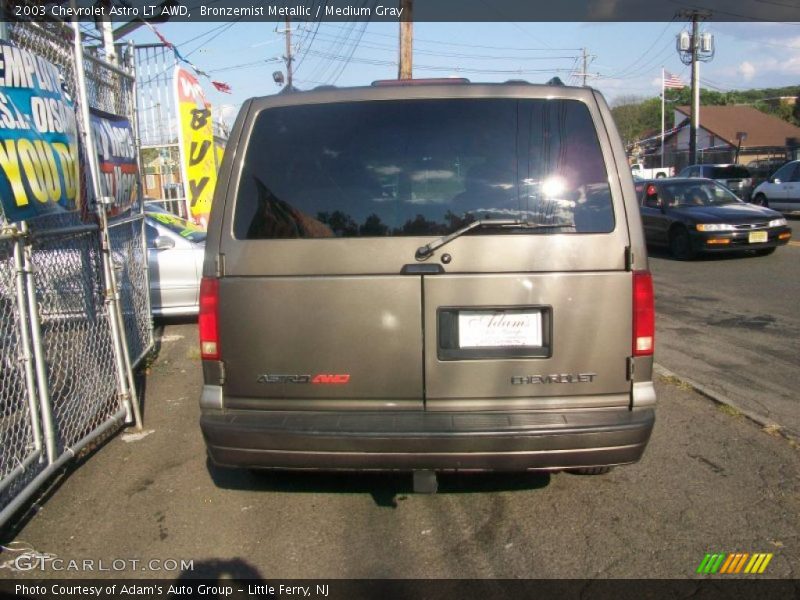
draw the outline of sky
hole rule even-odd
[[[414,23],[414,77],[466,77],[472,81],[498,82],[516,78],[540,84],[557,75],[567,84],[580,84],[583,47],[590,56],[587,83],[600,90],[611,104],[630,96],[653,97],[660,93],[662,67],[689,84],[690,68],[682,63],[675,48],[676,35],[691,28],[686,21],[664,23],[531,23],[527,22],[491,23]],[[207,98],[214,105],[214,113],[230,124],[244,99],[277,93],[280,89],[272,80],[272,72],[284,69],[284,23],[167,23],[158,26],[159,31],[186,57],[216,80],[229,84],[232,94],[215,91],[208,80],[201,79]],[[345,23],[292,22],[292,32],[296,88],[305,89],[324,84],[343,86],[367,85],[376,80],[397,77],[398,24],[371,22]],[[701,64],[701,86],[720,91],[794,85],[800,83],[800,23],[712,22],[703,23],[701,30],[714,34],[715,54],[712,61]],[[158,38],[144,26],[128,37],[136,43],[156,43]]]

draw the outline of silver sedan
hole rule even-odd
[[[206,234],[205,230],[186,220],[167,212],[149,209],[145,214],[145,231],[147,240],[151,306],[153,315],[162,316],[195,315],[198,311],[199,283],[202,271]]]

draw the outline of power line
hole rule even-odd
[[[187,58],[220,36],[228,31],[234,26],[240,22],[243,17],[240,16],[229,23],[225,23],[226,27],[201,44],[197,47],[186,53]]]
[[[611,75],[600,75],[600,77],[617,80],[627,80],[640,77],[648,70],[654,66],[664,61],[673,51],[672,41],[668,40],[667,44],[661,49],[660,53],[656,55],[651,59],[637,68],[636,70],[624,75],[613,75],[613,71]]]
[[[768,19],[726,11],[715,8],[713,12],[718,15],[725,15],[747,20],[749,21],[764,22],[774,22],[770,19]],[[667,0],[672,3],[693,10],[697,10],[698,6],[676,0]],[[787,25],[800,26],[800,23],[783,22]],[[767,2],[760,0],[765,3],[773,3],[771,2]],[[790,7],[794,9],[798,7]],[[707,10],[706,8],[701,10]]]
[[[365,21],[362,26],[357,38],[352,45],[347,59],[341,66],[341,67],[336,74],[331,80],[331,84],[335,84],[344,71],[347,66],[353,58],[355,52],[358,47],[364,32],[368,24],[368,21]]]
[[[328,24],[323,28],[316,28],[314,40],[327,42],[327,48],[323,50],[312,48],[310,44],[306,50],[297,50],[304,62],[309,56],[320,59],[312,73],[299,77],[303,81],[328,84],[334,83],[344,72],[349,62],[379,66],[397,66],[397,61],[372,58],[364,59],[355,55],[359,48],[395,54],[397,50],[397,46],[370,41],[363,41],[364,36],[389,37],[383,34],[367,31],[368,22],[362,22],[358,29],[353,22],[344,27]],[[514,60],[519,62],[549,60],[572,60],[572,70],[576,69],[577,59],[576,55],[534,56],[516,56],[419,49],[415,47],[415,54],[470,61]],[[552,72],[569,72],[570,68],[527,69],[523,67],[512,69],[474,67],[421,65],[421,70],[434,70],[442,72],[463,72],[489,74],[510,74]],[[536,50],[526,48],[510,48],[516,51],[531,52]],[[461,44],[445,43],[445,45],[459,47],[466,46]],[[333,34],[328,31],[330,27],[341,31]],[[488,47],[494,51],[502,47]],[[467,46],[473,49],[477,46]]]
[[[270,58],[231,65],[227,65],[223,67],[208,70],[209,73],[238,70],[260,66],[264,66],[271,63],[277,63],[282,61],[282,57],[272,57]]]
[[[797,10],[799,6],[795,5],[778,2],[774,0],[754,0],[759,3],[790,8]]]
[[[781,48],[793,50],[800,50],[800,45],[790,46],[792,45],[779,44],[772,42],[768,42],[752,39],[742,38],[720,30],[717,27],[715,30],[717,35],[722,35],[736,40],[741,43],[750,43],[758,45]]]
[[[622,78],[629,72],[656,46],[668,29],[675,21],[675,16],[671,21],[666,24],[664,28],[658,36],[647,49],[638,56],[636,60],[635,60],[627,66],[618,71],[616,75],[613,74],[608,77]]]
[[[416,64],[415,69],[439,72],[448,72],[507,75],[545,73],[570,73],[570,68],[514,69],[486,69],[455,66],[421,65]],[[346,61],[362,64],[367,64],[375,66],[382,66],[397,67],[397,61],[344,56],[311,50],[306,52],[311,55],[337,62]]]
[[[415,55],[424,55],[437,56],[449,58],[460,58],[478,60],[574,60],[576,55],[548,56],[533,56],[480,54],[427,50],[414,48]],[[369,41],[363,42],[360,43],[360,47],[396,53],[397,51],[397,45],[381,44]],[[328,40],[332,37],[322,31],[318,37],[323,40]]]
[[[339,52],[352,34],[356,21],[349,21],[346,28],[338,28],[344,30],[329,45],[329,50],[333,52]],[[324,80],[334,63],[331,59],[326,62],[320,61],[308,78],[312,80]]]
[[[314,30],[313,34],[308,44],[308,49],[312,46],[318,34],[319,29],[323,21],[317,21]],[[298,51],[295,53],[301,56],[295,69],[298,72],[305,59],[306,55],[301,48],[298,44]]]
[[[441,45],[457,47],[512,51],[540,51],[545,52],[560,51],[564,52],[569,51],[579,52],[581,48],[524,48],[504,46],[497,46],[448,42],[415,36],[415,47],[418,42],[426,44]],[[377,32],[367,32],[366,35],[393,39],[396,39],[396,36]],[[330,27],[343,29],[334,24],[325,24]]]
[[[229,25],[228,21],[223,23],[205,31],[189,39],[176,44],[178,47],[188,44],[214,32]]]

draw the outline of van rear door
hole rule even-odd
[[[631,400],[626,365],[631,340],[631,274],[626,268],[627,229],[618,190],[612,194],[608,142],[597,135],[598,112],[590,91],[512,86],[443,86],[423,89],[350,91],[278,97],[255,104],[242,132],[244,150],[233,166],[220,240],[220,324],[225,404],[231,408],[355,408],[382,407],[422,409],[474,408],[619,406]],[[513,225],[476,227],[421,258],[419,247],[461,230],[478,219]]]

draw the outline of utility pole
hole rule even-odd
[[[293,71],[292,64],[293,60],[291,44],[291,17],[287,16],[285,20],[285,50],[286,54],[284,58],[286,63],[287,76],[286,81],[287,85],[285,89],[289,91],[293,91]]]
[[[683,64],[691,64],[691,80],[692,94],[691,121],[689,143],[689,164],[697,164],[697,132],[699,127],[700,111],[700,93],[699,62],[706,62],[713,59],[714,53],[713,35],[699,32],[699,20],[710,18],[711,12],[704,10],[689,10],[678,13],[681,18],[690,18],[692,22],[692,30],[691,35],[683,31],[678,37],[677,46]]]
[[[585,47],[582,49],[583,63],[582,76],[583,82],[582,86],[586,86],[588,71],[588,55],[587,50]]]
[[[410,79],[413,77],[412,72],[412,54],[413,32],[413,0],[400,0],[401,15],[403,15],[400,26],[398,73],[398,79]]]
[[[691,64],[692,68],[691,75],[692,97],[691,120],[689,147],[689,164],[696,164],[697,148],[697,130],[699,126],[699,115],[700,109],[699,96],[700,92],[699,71],[699,63],[697,59],[699,26],[698,25],[698,15],[695,11],[692,16],[692,23]]]
[[[577,77],[581,80],[584,87],[587,85],[587,78],[591,76],[588,70],[590,63],[597,57],[588,53],[588,49],[584,47],[585,48],[581,48],[582,70],[574,74]]]

